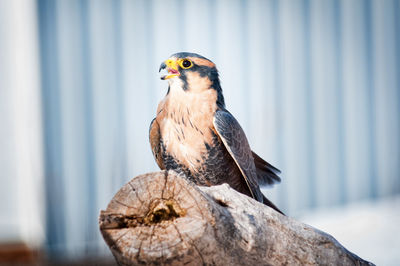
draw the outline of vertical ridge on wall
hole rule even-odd
[[[115,171],[114,178],[114,182],[113,186],[115,190],[119,188],[120,184],[125,182],[128,177],[127,174],[127,163],[126,138],[127,140],[125,121],[126,123],[125,102],[124,103],[125,95],[125,91],[123,86],[124,74],[122,67],[123,55],[125,51],[122,42],[123,42],[122,35],[124,25],[122,21],[122,0],[114,0],[112,7],[113,29],[115,33],[114,44],[113,43],[114,49],[113,53],[115,53],[114,62],[116,89],[117,97],[116,96],[117,116],[117,125],[119,136],[116,136],[117,140],[117,150],[120,153],[115,156],[120,160],[118,169],[121,171]]]
[[[374,82],[375,82],[373,67],[375,62],[374,57],[373,40],[374,34],[372,25],[372,20],[373,20],[371,8],[372,8],[372,0],[368,0],[364,2],[364,22],[366,35],[365,38],[366,49],[366,53],[365,57],[367,58],[366,70],[367,80],[367,114],[366,114],[369,118],[367,131],[369,135],[368,134],[368,139],[370,140],[368,153],[369,155],[369,161],[368,165],[369,175],[369,196],[375,198],[377,195],[377,185],[376,152],[375,143],[376,139],[375,132],[375,122],[376,118],[375,111],[376,111],[375,104]]]
[[[82,57],[82,51],[84,43],[82,39],[82,28],[83,18],[80,12],[80,1],[57,1],[57,27],[58,49],[59,53],[51,56],[58,56],[59,88],[61,113],[60,120],[62,129],[64,136],[60,142],[62,149],[64,169],[63,170],[63,189],[65,197],[65,208],[63,209],[65,222],[64,230],[75,234],[67,233],[64,245],[67,253],[73,253],[80,249],[86,250],[85,243],[87,235],[91,233],[88,227],[89,221],[95,219],[91,216],[95,211],[90,206],[90,194],[88,194],[88,189],[91,185],[87,180],[95,177],[88,176],[91,167],[92,155],[87,149],[89,144],[87,141],[88,135],[92,135],[86,130],[91,127],[86,122],[91,119],[86,112],[86,106],[91,105],[92,98],[89,96],[90,99],[85,98],[85,89],[90,89],[85,87],[85,76],[84,72],[87,71],[86,59]],[[73,243],[82,243],[80,248]]]
[[[146,33],[145,31],[146,38],[145,36],[146,42],[144,43],[148,46],[146,50],[146,57],[145,61],[147,61],[147,71],[151,70],[153,65],[157,60],[155,53],[156,45],[157,45],[155,36],[154,31],[155,33],[154,18],[155,9],[154,6],[154,1],[145,1],[144,3],[146,23],[145,26]],[[154,113],[154,109],[152,108],[156,103],[156,97],[157,93],[150,92],[151,94],[149,107],[149,111]],[[149,84],[152,88],[154,85],[154,81],[151,79]],[[146,76],[148,78],[153,78],[155,76]],[[156,69],[158,68],[153,68]]]
[[[215,26],[217,14],[216,11],[216,1],[212,0],[208,0],[208,10],[210,18],[209,26],[208,28],[209,32],[208,37],[211,44],[209,49],[210,53],[210,58],[216,59],[217,57],[217,50],[216,43],[217,39],[216,24]]]
[[[341,1],[333,1],[334,23],[334,28],[335,62],[335,74],[337,89],[336,105],[338,106],[337,111],[337,116],[336,120],[337,126],[335,131],[337,134],[337,143],[338,151],[336,157],[338,173],[337,177],[340,189],[337,193],[338,195],[338,204],[344,204],[346,200],[347,190],[345,185],[346,173],[346,155],[344,147],[344,122],[343,99],[343,86],[342,63],[343,65],[342,56],[342,24]]]
[[[393,10],[395,14],[394,18],[395,38],[395,56],[397,64],[395,67],[396,71],[395,70],[395,75],[397,78],[397,84],[395,92],[395,99],[400,99],[400,1],[393,0],[394,6]],[[397,161],[397,168],[393,172],[394,180],[391,192],[394,193],[400,193],[400,179],[398,177],[400,170],[400,164],[398,163],[400,160],[400,142],[397,137],[397,149],[395,149],[394,161]],[[400,135],[400,118],[398,117],[396,132]],[[400,102],[397,100],[397,107],[394,112],[395,113],[400,114]]]
[[[313,54],[310,52],[312,49],[311,34],[310,13],[310,0],[304,0],[304,5],[303,9],[304,17],[304,27],[305,43],[304,48],[305,60],[304,62],[306,71],[305,76],[305,96],[306,114],[307,118],[305,126],[307,130],[306,134],[307,138],[306,140],[308,148],[307,170],[308,174],[307,182],[309,187],[309,196],[307,202],[308,207],[316,207],[316,203],[315,192],[316,188],[315,183],[315,149],[314,132],[315,128],[314,121],[314,106],[313,85],[311,81],[311,73],[313,69],[311,62],[313,58]]]
[[[238,64],[243,67],[240,67],[241,72],[240,75],[240,82],[239,86],[241,87],[241,103],[244,107],[244,116],[246,118],[242,123],[242,127],[245,129],[250,129],[251,115],[249,111],[250,107],[250,100],[252,91],[249,85],[250,81],[249,80],[250,71],[252,70],[252,66],[248,60],[249,54],[249,41],[248,27],[249,23],[248,21],[251,16],[249,13],[250,11],[248,7],[248,1],[242,0],[238,4],[241,11],[239,20],[241,20],[240,26],[238,30],[241,37],[242,44],[240,50],[238,51],[239,55],[237,55],[238,59]]]
[[[360,182],[360,177],[364,177],[369,176],[368,166],[369,160],[368,152],[370,147],[368,136],[365,132],[368,128],[369,117],[365,114],[368,112],[366,87],[367,89],[366,68],[367,58],[365,58],[366,52],[365,37],[366,33],[363,24],[363,12],[362,1],[342,1],[342,19],[343,40],[342,45],[343,57],[343,80],[345,124],[345,153],[347,157],[346,177],[347,197],[351,201],[363,199],[367,198],[369,193],[369,186],[368,182]]]
[[[45,180],[46,218],[46,244],[51,254],[62,254],[65,242],[65,218],[64,220],[65,197],[63,189],[63,166],[62,147],[60,141],[63,137],[64,133],[61,128],[60,113],[60,105],[61,101],[58,89],[59,80],[58,65],[58,57],[53,55],[57,55],[57,33],[56,8],[57,2],[49,0],[40,0],[36,3],[38,8],[40,51],[42,92],[44,135]]]
[[[91,64],[90,66],[91,58],[90,48],[91,44],[90,39],[89,13],[88,8],[89,8],[87,0],[80,0],[80,14],[82,23],[81,28],[82,49],[81,50],[82,61],[83,95],[85,103],[84,105],[85,123],[85,152],[88,160],[87,164],[86,179],[86,185],[85,189],[88,196],[87,215],[88,218],[85,225],[85,241],[95,241],[97,234],[93,229],[93,225],[96,220],[95,219],[97,215],[96,192],[93,188],[97,187],[96,170],[95,166],[96,158],[96,153],[94,140],[95,132],[94,127],[93,102],[93,86],[91,81],[92,77]],[[95,248],[91,246],[87,246],[86,249]],[[85,252],[90,252],[90,249]]]

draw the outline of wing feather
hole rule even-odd
[[[163,161],[161,147],[161,142],[160,127],[155,117],[150,124],[149,133],[149,137],[150,143],[152,150],[153,155],[157,163],[161,170],[164,170],[165,168]]]
[[[253,151],[252,153],[254,160],[255,165],[258,178],[258,183],[262,186],[266,186],[281,182],[281,178],[277,175],[280,174],[280,170],[276,168],[264,160],[260,157]]]
[[[252,153],[245,134],[243,130],[237,121],[228,111],[222,110],[217,110],[214,116],[213,124],[219,136],[240,170],[247,185],[254,199],[263,202],[263,195],[260,190],[257,180],[257,174]]]

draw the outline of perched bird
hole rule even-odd
[[[186,175],[188,179],[199,185],[209,186],[227,183],[234,189],[263,203],[282,213],[277,207],[262,194],[259,185],[269,185],[281,181],[278,176],[279,170],[261,158],[251,150],[244,132],[235,118],[226,110],[218,73],[215,64],[206,58],[195,53],[176,53],[161,64],[160,71],[164,69],[168,71],[161,79],[168,80],[169,86],[165,98],[159,103],[156,116],[152,121],[150,127],[150,142],[153,154],[158,165],[162,169],[173,170]]]

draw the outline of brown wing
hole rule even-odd
[[[150,124],[149,133],[149,137],[150,143],[152,150],[153,155],[157,163],[161,170],[164,170],[165,168],[162,157],[161,144],[161,138],[159,125],[155,117]]]
[[[266,186],[281,182],[281,178],[277,175],[280,174],[280,170],[276,168],[264,160],[260,157],[253,151],[252,154],[253,156],[256,169],[258,182],[260,186]]]
[[[219,136],[223,142],[226,148],[238,166],[249,189],[254,199],[263,203],[263,195],[260,190],[257,180],[257,174],[251,150],[244,132],[237,121],[229,112],[221,110],[217,110],[214,116],[213,124]]]

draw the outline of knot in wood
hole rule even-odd
[[[185,210],[181,208],[177,202],[171,199],[157,199],[152,203],[150,207],[149,212],[145,218],[145,223],[149,225],[154,224],[160,223],[164,221],[171,221],[177,218],[181,217],[185,215]]]

